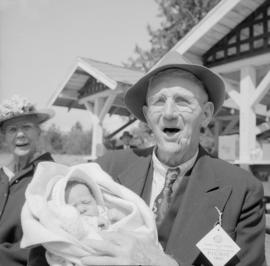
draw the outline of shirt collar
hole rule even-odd
[[[157,171],[161,176],[165,177],[167,172],[170,167],[164,164],[157,158],[156,153],[156,147],[153,151],[152,158],[154,171]],[[195,162],[198,154],[198,148],[197,150],[192,158],[185,162],[177,166],[180,170],[180,175],[183,176],[184,176],[187,171],[191,169]]]
[[[15,175],[10,169],[5,166],[2,167],[2,168],[4,172],[10,181]]]

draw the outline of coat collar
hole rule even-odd
[[[218,219],[218,214],[216,207],[223,212],[232,190],[232,186],[223,186],[220,181],[219,176],[214,169],[214,159],[210,158],[205,151],[201,150],[196,161],[194,166],[188,179],[188,184],[183,198],[178,207],[177,214],[172,225],[172,229],[168,239],[166,248],[167,252],[179,255],[179,259],[192,264],[198,256],[200,252],[196,246],[197,242],[207,234],[214,226]]]
[[[45,152],[36,157],[23,169],[11,179],[10,184],[13,184],[15,181],[16,180],[23,177],[24,176],[35,169],[38,163],[42,161],[53,161],[53,159],[50,154],[51,153]]]
[[[128,164],[126,170],[119,175],[118,178],[121,184],[127,187],[139,195],[142,195],[142,191],[146,181],[146,179],[149,175],[149,171],[150,171],[153,148],[154,147],[152,147],[145,150],[134,150],[134,157],[131,158],[132,163]]]

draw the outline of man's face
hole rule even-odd
[[[144,106],[144,113],[148,124],[152,130],[155,136],[158,148],[157,150],[158,154],[171,156],[174,155],[181,155],[183,159],[191,157],[195,152],[198,146],[201,126],[207,126],[212,117],[213,111],[213,104],[207,101],[207,96],[203,88],[196,82],[180,76],[174,72],[160,75],[150,83],[147,96],[147,106]]]
[[[77,184],[73,185],[69,192],[67,200],[67,203],[72,205],[73,206],[78,210],[80,214],[88,216],[96,216],[98,215],[98,211],[97,204],[95,199],[92,195],[88,187],[84,184]]]
[[[29,117],[19,117],[5,122],[3,126],[3,130],[5,138],[6,143],[10,152],[16,156],[20,157],[31,156],[36,150],[36,149],[40,134],[40,129],[36,120]]]

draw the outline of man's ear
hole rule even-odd
[[[210,102],[206,102],[203,107],[203,117],[201,125],[202,127],[206,128],[211,121],[213,117],[214,113],[214,107],[213,103],[209,101]]]

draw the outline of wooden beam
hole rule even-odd
[[[268,117],[270,117],[270,111],[267,111],[267,109],[266,105],[260,104],[256,104],[253,108],[257,116],[258,115]],[[224,102],[223,107],[234,109],[235,109],[239,110],[239,106],[230,98],[229,98]],[[240,101],[241,103],[241,100]]]
[[[80,99],[79,102],[79,104],[84,104],[84,102],[93,101],[94,101],[99,98],[109,97],[110,96],[115,94],[119,94],[120,93],[117,89],[116,91],[107,90],[105,91],[99,92],[92,95],[90,95]]]
[[[101,124],[105,116],[108,112],[112,105],[115,99],[116,95],[115,93],[107,97],[106,101],[105,99],[105,104],[103,106],[102,110],[100,112],[99,117]]]
[[[241,69],[240,92],[241,97],[240,112],[240,116],[239,136],[240,134],[239,143],[239,161],[250,161],[251,159],[250,155],[252,154],[256,148],[256,136],[255,132],[256,124],[256,115],[253,109],[250,104],[250,96],[254,93],[255,89],[256,77],[256,72],[255,67],[247,66]]]
[[[85,102],[84,103],[84,104],[87,110],[91,112],[92,114],[93,112],[93,103],[87,101]]]
[[[217,115],[216,120],[225,121],[229,121],[227,120],[231,121],[229,120],[239,119],[239,115],[226,115],[224,116],[218,116]]]
[[[239,101],[241,101],[240,97],[240,93],[234,88],[233,87],[230,83],[231,82],[226,81],[226,79],[224,79],[226,87],[225,85],[225,88],[227,93],[232,100],[239,106],[240,106],[241,102]]]
[[[98,98],[96,98],[94,102],[94,110],[93,108],[94,113],[98,118],[99,116],[99,115],[103,107],[104,103],[104,98],[100,97]]]
[[[222,135],[225,135],[230,134],[237,124],[239,120],[239,118],[235,116],[234,116],[231,121],[230,121],[226,127],[222,132]]]
[[[128,126],[135,122],[137,119],[135,118],[130,119],[126,124],[125,124],[118,129],[112,133],[108,135],[104,138],[109,139],[110,139],[116,135],[118,133]]]
[[[257,88],[253,94],[250,102],[252,106],[253,106],[261,101],[265,95],[266,95],[270,88],[270,69],[268,72],[260,83]]]
[[[266,122],[262,123],[256,127],[256,132],[255,130],[256,135],[260,134],[268,130],[270,130],[270,122]]]

